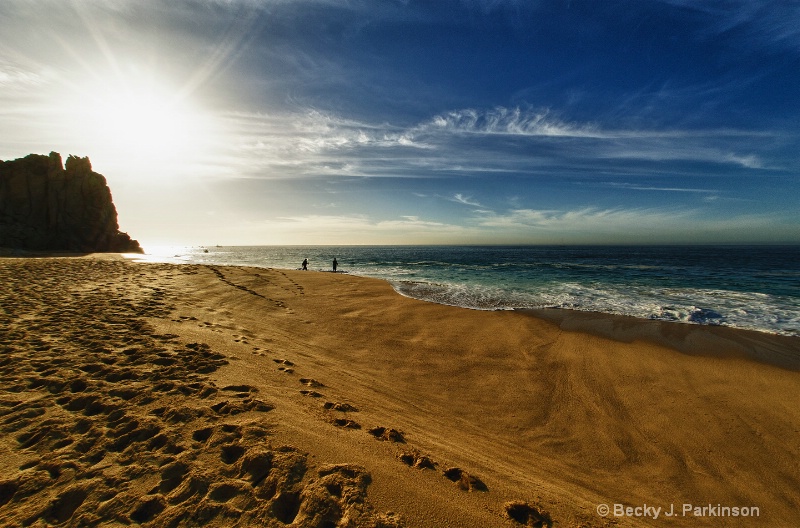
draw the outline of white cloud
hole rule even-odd
[[[232,112],[226,114],[226,119],[234,133],[230,155],[232,160],[238,160],[238,168],[244,175],[263,178],[308,177],[330,175],[357,176],[372,176],[381,175],[381,169],[393,170],[398,166],[407,166],[416,162],[417,156],[405,152],[429,150],[430,146],[415,140],[403,129],[386,124],[371,124],[341,117],[315,109],[310,109],[292,113],[254,113]]]
[[[773,2],[765,3],[748,0],[731,0],[727,2],[719,2],[715,0],[660,0],[667,4],[697,11],[703,11],[708,14],[708,25],[704,26],[707,33],[699,36],[706,38],[717,38],[736,29],[742,30],[767,45],[784,46],[797,51],[800,46],[800,26],[796,23],[800,16],[800,7],[794,2]]]
[[[583,244],[600,243],[638,244],[659,243],[731,243],[744,240],[770,242],[772,236],[777,241],[792,238],[787,227],[776,229],[768,237],[764,237],[765,231],[777,225],[783,226],[785,220],[770,214],[752,214],[720,219],[711,219],[704,216],[703,211],[677,208],[607,208],[585,207],[567,210],[514,209],[502,214],[482,215],[475,218],[475,226],[485,233],[493,233],[494,240],[516,243],[579,243]]]
[[[415,215],[405,215],[393,219],[377,220],[365,215],[358,214],[348,215],[312,215],[285,216],[264,221],[239,223],[234,232],[225,235],[229,238],[238,239],[243,244],[250,244],[254,240],[269,244],[291,244],[301,240],[306,244],[408,244],[467,243],[474,234],[474,230],[459,225],[427,220]]]
[[[677,187],[670,187],[645,185],[617,182],[604,182],[603,185],[611,187],[628,189],[632,190],[647,191],[669,192],[690,193],[718,193],[721,191],[714,189],[691,188]]]
[[[758,169],[764,168],[763,164],[759,157],[755,155],[739,155],[731,153],[724,156],[724,158],[733,163],[740,165],[745,168]]]
[[[308,244],[483,244],[614,243],[625,244],[690,242],[705,243],[734,242],[748,236],[759,241],[758,233],[774,223],[775,219],[768,215],[750,215],[718,220],[703,219],[700,210],[645,208],[607,208],[585,207],[562,210],[515,209],[500,214],[489,211],[472,211],[475,216],[450,223],[430,220],[418,215],[407,215],[381,220],[363,214],[343,215],[294,215],[259,221],[241,222],[229,226],[230,232],[221,226],[219,236],[243,244],[292,244],[300,240]]]
[[[514,108],[496,107],[491,110],[464,109],[451,111],[434,117],[433,119],[414,128],[414,132],[420,134],[434,134],[442,132],[459,134],[499,135],[545,137],[602,137],[593,125],[573,125],[553,117],[548,109],[536,111]]]
[[[477,207],[484,207],[478,202],[471,197],[465,196],[461,193],[457,193],[449,200],[462,204]]]
[[[333,175],[375,177],[431,177],[436,174],[519,173],[553,174],[565,171],[603,170],[607,174],[619,174],[632,166],[627,161],[637,162],[638,173],[662,170],[661,162],[711,163],[721,167],[732,164],[748,169],[763,169],[766,165],[760,156],[752,152],[753,134],[733,130],[699,131],[604,130],[594,124],[568,123],[553,117],[550,112],[498,107],[487,111],[464,109],[440,114],[429,120],[408,127],[350,119],[316,109],[309,109],[271,114],[231,112],[226,116],[236,135],[232,142],[231,160],[239,160],[232,172],[241,171],[243,176],[263,178],[289,178]],[[626,161],[617,167],[615,160]]]
[[[37,87],[48,82],[53,75],[44,69],[34,69],[0,57],[0,86],[5,91],[22,91]]]

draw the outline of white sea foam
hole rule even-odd
[[[642,288],[633,289],[593,287],[574,283],[566,283],[536,291],[509,291],[496,287],[469,285],[462,283],[435,283],[400,281],[391,281],[396,291],[403,295],[436,303],[482,310],[537,308],[558,308],[597,312],[684,323],[727,326],[788,335],[800,335],[800,321],[797,306],[766,294],[716,290],[684,290],[678,289],[642,291]]]

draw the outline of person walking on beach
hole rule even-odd
[[[306,270],[307,272],[308,260],[307,258],[303,260],[302,265],[302,270]]]
[[[335,273],[336,273],[338,265],[337,259],[334,257],[332,265],[333,271]]]

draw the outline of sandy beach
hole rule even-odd
[[[383,281],[341,274],[234,267],[138,263],[113,255],[74,258],[0,258],[0,526],[123,526],[412,527],[800,526],[800,338],[564,312],[477,311],[426,303],[398,295]]]

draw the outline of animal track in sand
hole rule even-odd
[[[309,390],[301,390],[299,391],[302,395],[314,398],[320,398],[324,397],[323,395],[315,391]]]
[[[309,387],[316,388],[320,388],[325,387],[325,385],[312,378],[300,378],[300,383]]]

